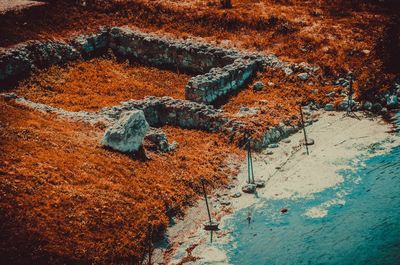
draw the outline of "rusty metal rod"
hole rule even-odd
[[[303,116],[302,107],[300,104],[300,112],[302,127],[304,135],[305,144],[307,155],[309,155],[308,144],[307,136],[305,128],[304,118]]]
[[[209,207],[208,202],[206,191],[204,181],[202,178],[201,181],[203,189],[204,196],[206,204],[207,210],[208,215],[210,224],[212,223],[212,220],[210,211]]]

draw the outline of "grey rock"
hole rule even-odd
[[[241,107],[239,112],[235,115],[238,117],[250,116],[255,115],[259,112],[259,108],[255,108]]]
[[[293,70],[288,67],[284,68],[283,70],[286,76],[289,76],[293,74]]]
[[[234,192],[236,193],[232,193],[231,196],[233,198],[237,198],[241,197],[242,193],[241,195],[241,192]]]
[[[363,108],[365,110],[371,111],[372,109],[373,104],[371,102],[367,101],[365,103],[364,101]]]
[[[375,113],[380,113],[383,107],[380,103],[374,103],[372,106],[371,111]]]
[[[242,192],[247,193],[254,193],[256,191],[256,187],[258,187],[254,184],[247,184],[242,187]]]
[[[389,108],[393,108],[397,107],[399,103],[398,96],[396,95],[392,95],[388,97],[387,96],[386,103]]]
[[[177,141],[173,141],[172,144],[169,144],[165,132],[160,129],[152,128],[150,128],[147,133],[145,137],[145,139],[149,141],[154,145],[154,149],[158,150],[162,152],[170,152],[176,149],[177,145]]]
[[[269,144],[268,147],[269,148],[277,148],[280,146],[276,143],[271,143],[273,144]]]
[[[265,181],[261,180],[255,180],[255,184],[257,188],[261,188],[265,187]]]
[[[329,103],[325,105],[324,109],[327,111],[333,111],[334,109],[334,105],[330,103]]]
[[[101,143],[104,146],[106,146],[118,151],[123,152],[133,152],[138,151],[143,142],[144,138],[149,127],[144,115],[143,111],[139,110],[134,110],[122,113],[121,117],[117,122],[107,129]]]
[[[259,81],[257,82],[253,85],[253,89],[256,91],[261,91],[264,87],[265,86],[263,82]]]
[[[305,81],[309,79],[309,74],[307,73],[300,73],[299,75],[298,73],[298,78],[302,80],[303,81]]]
[[[334,97],[335,97],[336,93],[337,92],[333,91],[328,93],[325,95],[331,98]]]

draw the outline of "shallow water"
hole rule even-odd
[[[316,194],[307,199],[275,200],[265,200],[255,207],[251,208],[253,219],[249,226],[246,220],[249,209],[244,209],[236,213],[228,220],[225,228],[231,230],[231,239],[229,243],[218,246],[226,251],[231,264],[400,264],[400,148],[399,146],[382,155],[361,157],[357,162],[349,161],[353,170],[343,170],[339,172],[344,178],[344,182],[339,185]],[[320,216],[312,218],[307,214],[312,209],[319,209]],[[371,147],[369,152],[374,153],[381,148],[379,143]],[[288,212],[284,215],[279,211],[283,208],[287,208]],[[395,121],[400,125],[400,114]]]

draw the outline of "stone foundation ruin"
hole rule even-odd
[[[51,41],[45,42],[31,41],[0,52],[0,89],[10,87],[20,80],[27,77],[33,70],[45,68],[54,65],[62,65],[71,61],[86,59],[100,56],[111,50],[119,60],[128,60],[155,67],[168,69],[195,74],[189,81],[185,89],[185,96],[187,100],[179,100],[168,97],[148,97],[142,100],[132,100],[125,102],[118,106],[103,109],[97,113],[79,112],[70,112],[20,98],[16,96],[8,96],[42,111],[53,112],[66,117],[92,122],[100,120],[107,121],[109,126],[118,121],[123,112],[142,110],[150,127],[157,127],[171,125],[191,129],[199,129],[213,132],[222,131],[231,136],[245,131],[244,125],[226,118],[222,111],[210,105],[244,87],[258,71],[262,71],[266,67],[271,67],[288,72],[295,70],[305,71],[297,65],[281,62],[275,55],[270,55],[246,52],[218,47],[194,40],[180,40],[142,32],[126,28],[115,27],[113,28],[103,28],[95,34],[78,36],[68,41]],[[262,138],[255,141],[254,147],[260,149],[296,130],[280,127],[266,132]]]

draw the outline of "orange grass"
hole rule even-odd
[[[103,59],[99,58],[81,62],[73,63],[66,67],[54,66],[49,69],[45,69],[33,74],[31,77],[24,81],[16,88],[18,94],[36,102],[41,102],[56,107],[60,107],[72,111],[77,111],[81,110],[94,111],[98,110],[103,107],[117,105],[121,102],[133,99],[142,99],[146,96],[170,96],[179,99],[184,99],[184,88],[188,81],[190,76],[156,68],[137,65],[129,65],[126,63],[118,63],[114,60],[110,59]]]
[[[140,258],[147,235],[149,222],[154,225],[154,237],[159,236],[168,224],[168,217],[183,211],[184,207],[194,202],[199,192],[199,177],[203,176],[215,187],[226,184],[229,176],[234,175],[237,170],[237,163],[242,154],[235,146],[228,145],[220,135],[168,127],[164,128],[170,140],[176,140],[179,145],[175,152],[168,154],[150,153],[151,161],[141,162],[119,153],[108,151],[98,146],[102,131],[92,126],[70,122],[29,110],[1,99],[0,104],[0,173],[0,216],[2,225],[0,233],[0,251],[2,260],[12,264],[25,261],[50,263],[57,261],[89,263],[93,262],[118,263],[132,261],[136,262]]]

